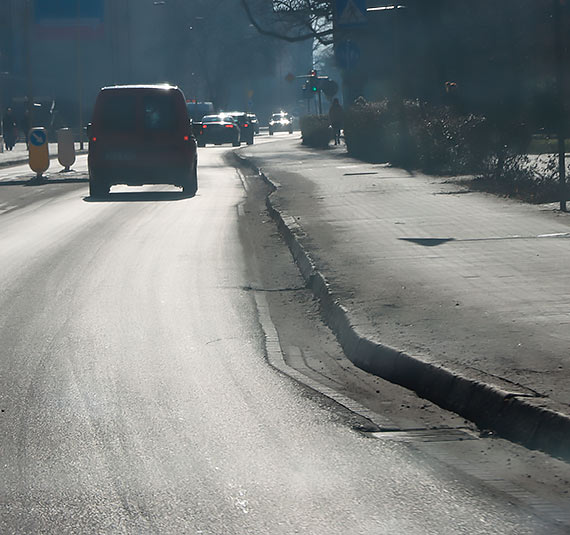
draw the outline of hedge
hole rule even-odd
[[[326,148],[334,137],[332,130],[330,127],[328,115],[309,115],[300,117],[300,124],[302,135],[302,144],[317,148]]]

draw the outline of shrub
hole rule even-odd
[[[486,169],[486,161],[495,158],[499,167],[506,153],[520,153],[525,151],[530,141],[527,128],[520,124],[493,124],[484,116],[459,114],[451,108],[422,105],[417,101],[409,101],[393,103],[389,101],[369,102],[360,97],[346,113],[344,133],[348,152],[355,157],[370,161],[386,161],[405,168],[419,168],[427,172],[445,174],[477,174]]]
[[[395,121],[393,111],[388,100],[378,102],[367,102],[362,98],[358,98],[350,109],[345,112],[344,129],[344,137],[348,152],[355,157],[374,162],[385,161],[390,161],[394,153],[396,138],[395,130],[392,125]]]
[[[477,178],[472,181],[472,185],[477,189],[538,203],[558,201],[560,197],[560,188],[557,156],[553,155],[546,157],[534,157],[530,158],[526,155],[517,154],[512,151],[503,155],[501,160],[496,156],[487,159],[483,172]]]
[[[462,116],[454,114],[449,108],[439,108],[425,107],[422,111],[418,122],[412,125],[418,154],[418,166],[426,172],[444,174],[475,173],[481,170],[485,158],[492,150],[491,139],[488,121],[483,117],[474,115]]]
[[[302,144],[317,148],[326,148],[334,137],[332,130],[329,124],[329,120],[327,115],[310,115],[306,116],[302,116],[300,120],[300,124],[302,135]]]

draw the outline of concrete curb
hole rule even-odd
[[[503,437],[532,449],[538,449],[570,462],[570,416],[541,406],[541,399],[503,390],[488,384],[468,378],[442,367],[432,364],[363,336],[351,318],[350,312],[336,299],[330,286],[296,236],[300,229],[294,218],[280,211],[278,204],[271,199],[273,194],[279,186],[251,161],[233,151],[239,164],[248,166],[264,180],[274,190],[266,197],[266,206],[288,246],[308,287],[319,300],[324,319],[335,334],[347,357],[359,368],[414,391],[420,396],[475,423],[482,429],[489,430]]]

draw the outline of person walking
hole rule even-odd
[[[30,110],[26,107],[23,114],[21,124],[21,128],[25,138],[26,146],[29,150],[29,142],[28,138],[30,129],[31,129],[31,121]]]
[[[334,133],[334,144],[339,146],[340,142],[340,132],[343,125],[343,108],[339,102],[338,98],[334,98],[329,111],[329,121]]]
[[[2,129],[6,148],[9,152],[12,150],[16,142],[16,136],[17,130],[16,121],[13,112],[11,108],[7,108],[5,115],[4,113]]]

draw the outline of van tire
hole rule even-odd
[[[110,189],[110,185],[101,181],[89,180],[89,191],[90,197],[97,198],[104,197],[109,195]]]
[[[198,188],[197,177],[197,163],[195,163],[193,170],[190,174],[189,178],[184,182],[183,189],[183,193],[188,196],[195,196]]]

